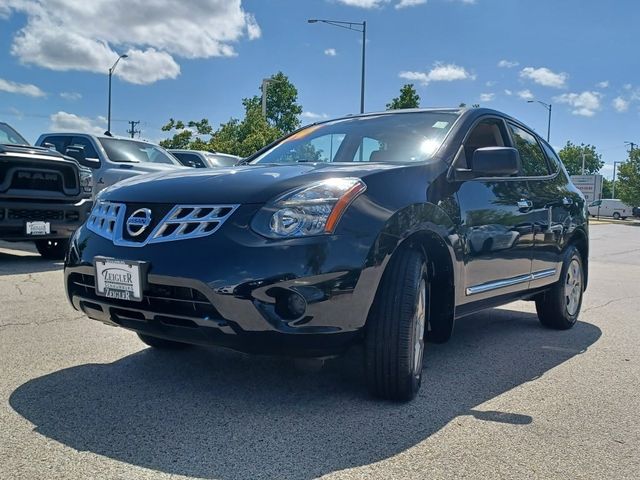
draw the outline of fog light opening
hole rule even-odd
[[[284,290],[277,295],[276,300],[276,313],[285,320],[295,320],[300,318],[305,314],[307,305],[306,299],[303,296],[296,292],[288,290]]]

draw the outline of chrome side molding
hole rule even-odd
[[[545,269],[547,270],[542,270],[528,274],[518,276],[494,281],[469,287],[466,290],[466,295],[472,295],[486,292],[519,284],[552,276],[556,274],[556,269]]]

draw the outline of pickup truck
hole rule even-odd
[[[161,147],[152,143],[136,139],[114,137],[109,134],[99,135],[65,132],[67,133],[44,133],[37,139],[36,145],[56,150],[61,153],[65,153],[70,149],[74,150],[75,157],[81,165],[90,168],[93,173],[94,183],[94,195],[103,189],[127,178],[147,173],[156,173],[179,169],[187,169],[176,158]]]
[[[26,139],[6,123],[0,122],[0,240],[11,241],[34,241],[37,249],[43,257],[53,259],[62,259],[66,253],[69,239],[77,228],[86,220],[92,205],[92,177],[91,170],[82,166],[73,158],[48,149],[31,146]]]

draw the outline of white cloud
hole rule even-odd
[[[491,87],[495,86],[497,82],[493,81],[487,81],[486,83],[485,81],[485,86],[490,87]]]
[[[175,2],[171,0],[156,0],[152,2],[140,0],[23,0],[11,3],[5,11],[26,15],[26,25],[15,34],[10,51],[24,63],[60,71],[77,70],[105,73],[121,52],[130,54],[131,58],[119,64],[115,74],[130,82],[144,84],[167,78],[175,78],[181,71],[175,58],[205,58],[236,55],[233,45],[243,38],[253,39],[261,37],[261,31],[253,15],[244,11],[239,0],[212,0],[196,2]]]
[[[336,56],[337,54],[337,52],[335,48],[328,48],[324,50],[324,54],[328,56]]]
[[[399,77],[408,80],[419,82],[424,85],[427,85],[431,82],[445,81],[449,82],[469,79],[474,80],[476,77],[469,72],[463,67],[453,64],[436,63],[432,69],[428,72],[408,71],[403,71],[399,73]]]
[[[482,93],[480,96],[480,101],[483,102],[490,102],[494,100],[495,96],[495,94],[493,93]]]
[[[535,97],[531,91],[527,89],[519,91],[518,90],[517,94],[521,99],[526,100],[533,100]]]
[[[78,100],[82,98],[81,94],[77,92],[62,92],[59,94],[61,98],[66,99],[64,100],[74,101]]]
[[[304,111],[301,115],[302,118],[309,120],[315,121],[329,118],[329,116],[325,113],[317,113],[309,111]]]
[[[338,2],[348,6],[350,6],[368,9],[377,8],[381,6],[385,3],[388,3],[389,0],[337,0]]]
[[[501,68],[512,68],[520,65],[519,62],[515,61],[511,61],[504,59],[498,62],[497,66]]]
[[[427,3],[427,0],[400,0],[395,6],[396,9],[399,9],[421,5]]]
[[[599,92],[591,91],[586,91],[579,94],[577,93],[566,93],[553,98],[555,102],[569,104],[573,109],[571,114],[589,117],[593,116],[601,107],[600,101],[602,96]]]
[[[50,130],[57,132],[79,132],[99,135],[103,134],[106,128],[106,120],[103,116],[96,119],[85,117],[62,111],[58,111],[58,112],[50,116]]]
[[[556,73],[545,67],[536,68],[532,67],[525,67],[520,73],[520,77],[531,80],[539,85],[556,88],[563,88],[566,86],[566,82],[568,78],[568,74],[564,73]]]
[[[619,96],[612,101],[613,108],[614,107],[617,112],[622,113],[627,111],[629,107],[629,101],[628,101],[623,98]]]
[[[609,82],[608,80],[606,81],[602,81],[596,84],[597,87],[600,88],[604,89],[609,87]]]
[[[45,92],[35,85],[31,84],[25,84],[11,81],[0,78],[0,91],[30,96],[33,97],[42,97],[47,96]]]
[[[513,94],[512,90],[506,89],[505,88],[504,93],[508,96],[512,96]]]

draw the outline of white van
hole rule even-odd
[[[628,216],[632,216],[632,207],[623,203],[620,199],[602,199],[592,202],[588,207],[589,216],[601,216],[612,217],[617,220],[621,218],[625,220]]]

